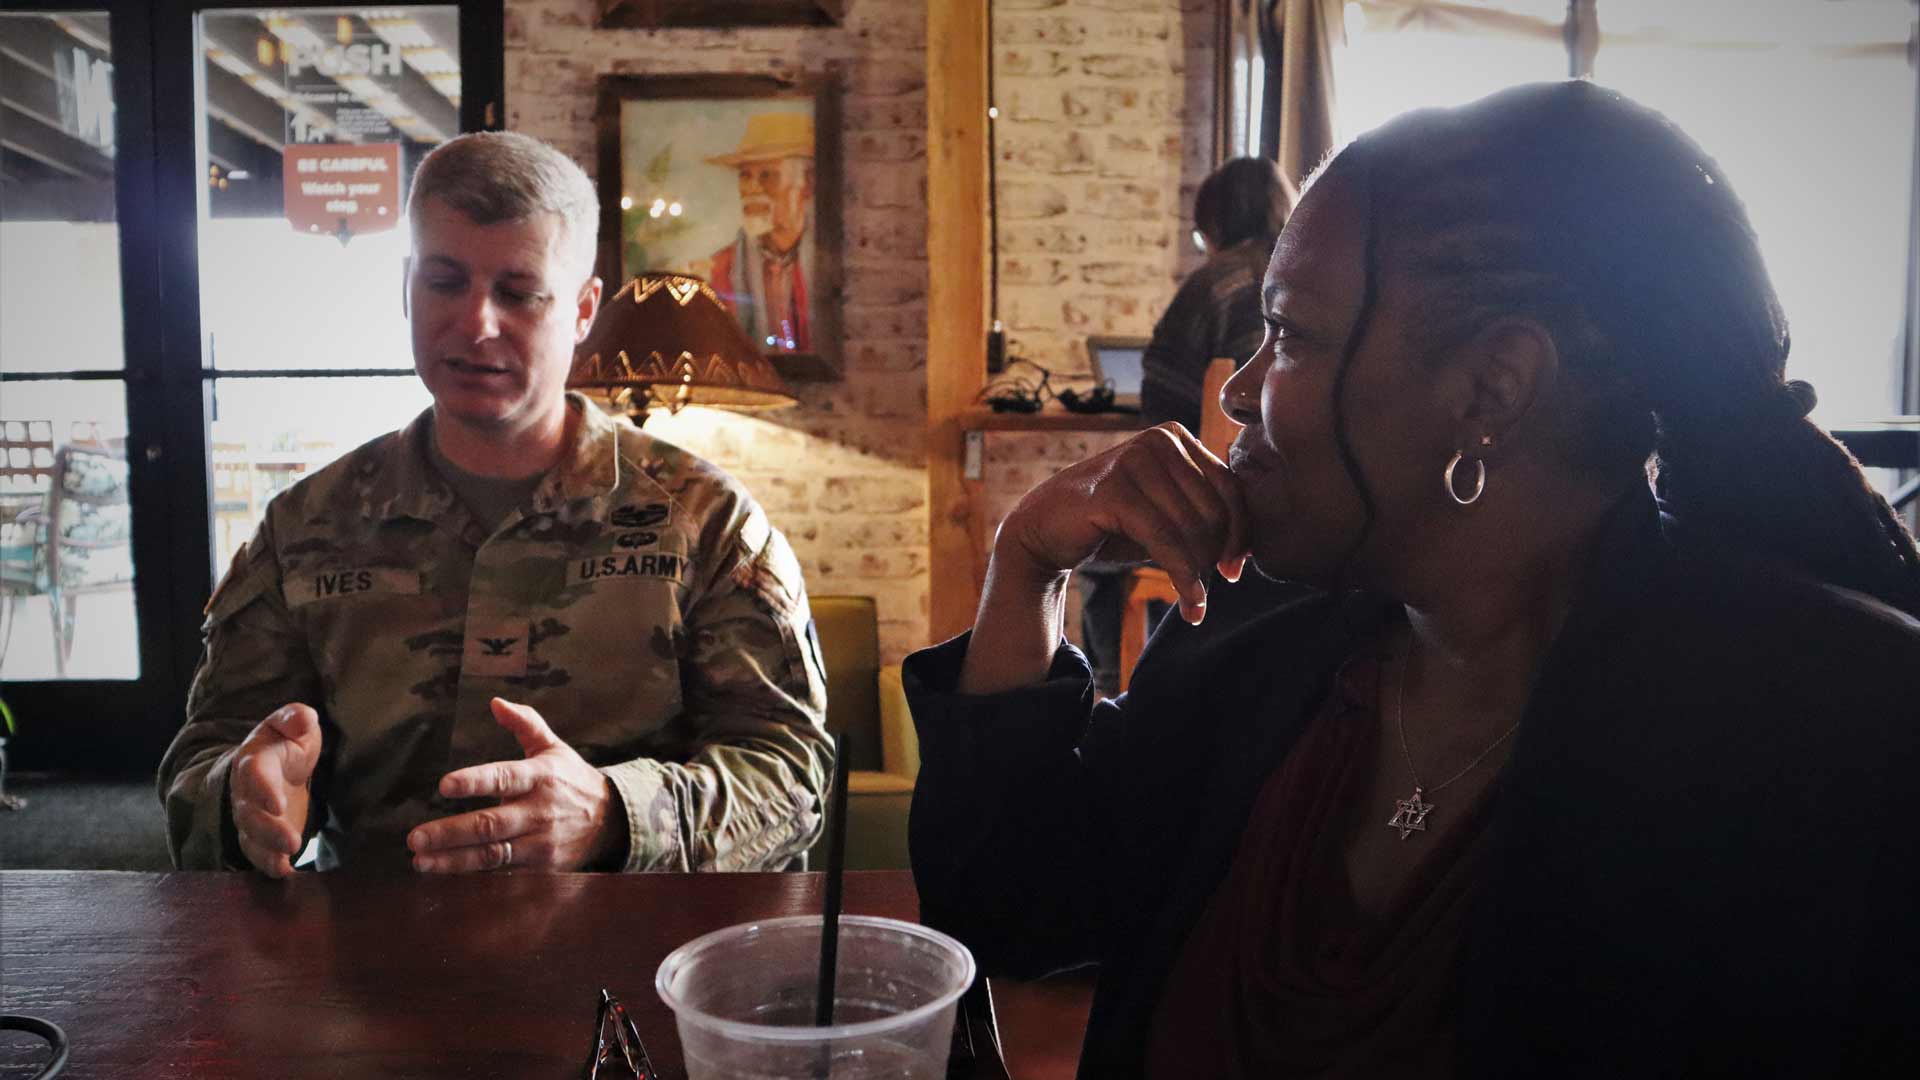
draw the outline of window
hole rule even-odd
[[[1666,113],[1720,162],[1746,205],[1793,335],[1788,374],[1813,381],[1821,398],[1814,417],[1831,427],[1899,412],[1911,205],[1915,85],[1907,50],[1915,12],[1910,0],[1849,0],[1839,3],[1767,5],[1649,0],[1602,0],[1594,78]]]
[[[502,0],[371,6],[290,0],[254,11],[220,0],[35,0],[30,10],[0,12],[0,605],[0,688],[23,726],[7,749],[14,768],[149,773],[179,724],[215,570],[253,530],[267,498],[298,476],[416,415],[428,401],[413,375],[401,310],[404,186],[419,158],[439,140],[499,122],[504,61]],[[362,197],[368,171],[391,178],[383,198]]]
[[[1344,139],[1412,107],[1462,103],[1511,84],[1559,78],[1576,69],[1667,114],[1719,161],[1746,204],[1793,333],[1788,375],[1814,382],[1821,400],[1813,418],[1833,428],[1900,413],[1906,360],[1916,92],[1910,45],[1916,24],[1914,0],[1830,0],[1821,3],[1757,4],[1741,0],[1592,0],[1597,23],[1566,25],[1579,5],[1557,0],[1359,0],[1345,4],[1345,46],[1335,54],[1336,126]]]
[[[133,475],[128,459],[128,399],[121,297],[121,235],[115,199],[117,149],[112,24],[109,12],[80,10],[45,14],[0,13],[0,78],[5,80],[5,137],[0,140],[0,381],[0,625],[0,680],[139,679],[141,664],[132,540]],[[75,320],[74,304],[83,298],[92,316]]]
[[[400,301],[410,234],[404,219],[406,183],[421,156],[461,129],[460,11],[455,6],[414,6],[210,11],[200,15],[201,75],[197,103],[209,183],[198,226],[203,373],[208,380],[213,507],[211,533],[215,572],[224,571],[239,544],[251,536],[272,496],[361,443],[406,424],[430,403],[424,387],[413,376],[408,332]],[[236,112],[248,101],[279,114],[278,125],[235,123]]]
[[[1335,138],[1341,143],[1415,107],[1460,105],[1510,85],[1565,78],[1570,70],[1561,28],[1568,6],[1564,0],[1498,0],[1435,3],[1424,0],[1373,0],[1344,4],[1345,47],[1335,51]]]

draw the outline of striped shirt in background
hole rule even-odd
[[[1259,293],[1273,242],[1270,238],[1254,238],[1213,254],[1183,283],[1157,325],[1143,359],[1141,409],[1147,425],[1176,420],[1195,433],[1199,430],[1202,405],[1200,399],[1206,367],[1215,357],[1231,357],[1243,362],[1257,352],[1264,335]]]

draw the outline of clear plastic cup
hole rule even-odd
[[[854,1080],[909,1077],[936,1080],[945,1076],[957,1001],[975,978],[975,963],[966,948],[952,938],[919,925],[886,918],[853,916],[841,917],[833,1026],[813,1027],[822,919],[801,915],[733,926],[699,937],[669,954],[658,970],[654,985],[664,1002],[674,1011],[689,1080]]]

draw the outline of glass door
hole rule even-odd
[[[115,202],[115,141],[110,18],[107,12],[0,14],[0,182],[0,680],[138,679],[141,671],[134,586],[124,324],[121,315],[120,232]],[[78,301],[100,312],[98,318],[72,319]]]
[[[239,8],[200,14],[199,134],[207,184],[198,219],[203,377],[208,387],[214,565],[221,570],[257,524],[270,497],[362,442],[404,425],[431,402],[412,372],[408,332],[400,301],[409,234],[404,214],[409,179],[421,156],[462,129],[461,11],[449,5]]]
[[[98,763],[86,748],[110,736],[109,709],[148,751],[159,743],[168,701],[177,692],[164,635],[169,589],[165,532],[150,513],[163,499],[159,432],[136,403],[157,374],[147,321],[155,307],[151,231],[139,221],[151,208],[151,114],[147,112],[146,13],[134,5],[53,5],[0,12],[0,690],[22,726],[12,739],[16,764],[58,763],[86,769]]]
[[[409,420],[428,400],[413,378],[400,304],[405,192],[411,169],[432,145],[459,132],[498,125],[504,64],[502,0],[376,7],[290,2],[268,8],[222,0],[0,0],[0,395],[0,691],[22,724],[7,748],[14,768],[150,774],[181,719],[211,585],[276,492],[357,444]]]

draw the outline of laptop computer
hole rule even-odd
[[[1120,407],[1138,409],[1143,378],[1143,357],[1150,338],[1110,335],[1091,335],[1085,340],[1090,369],[1096,383],[1111,380],[1115,395],[1114,404]]]

